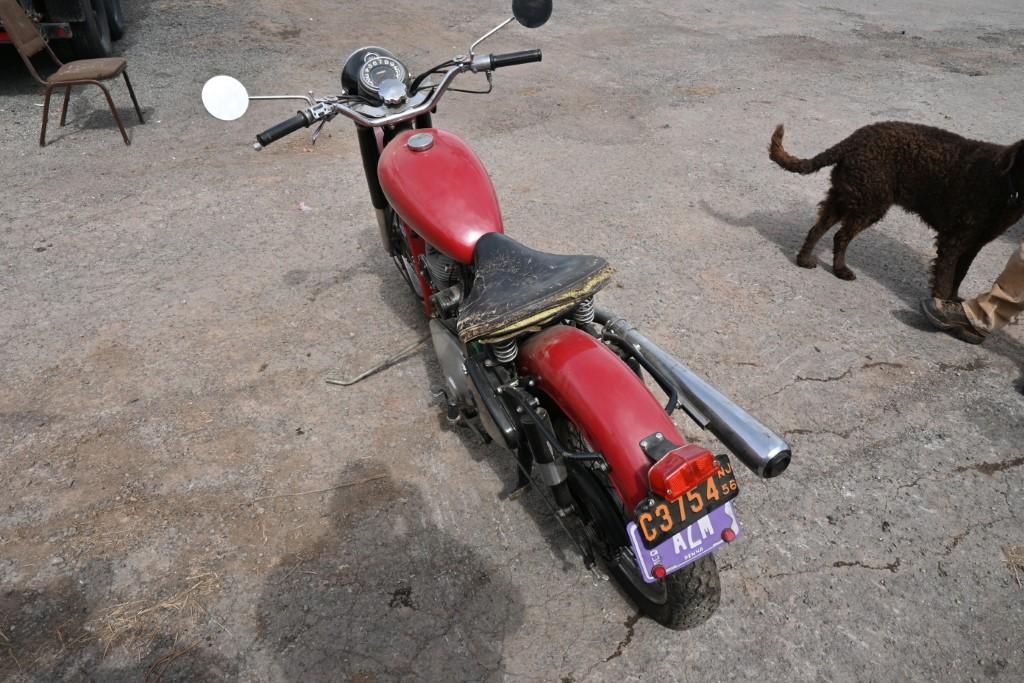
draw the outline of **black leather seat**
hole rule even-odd
[[[459,338],[464,342],[477,340],[494,341],[505,339],[542,324],[569,310],[599,290],[610,278],[612,270],[604,258],[590,256],[566,256],[550,254],[530,249],[501,233],[487,233],[477,241],[474,253],[475,275],[471,291],[461,306],[458,324]]]

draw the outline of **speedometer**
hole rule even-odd
[[[364,90],[374,94],[379,94],[379,89],[382,82],[388,79],[393,79],[404,83],[408,75],[406,69],[398,60],[388,56],[384,56],[373,53],[367,53],[365,62],[360,71],[360,86]]]

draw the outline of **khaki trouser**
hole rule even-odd
[[[989,292],[964,302],[964,308],[973,326],[979,331],[987,334],[1004,327],[1024,309],[1024,239],[1010,257],[1005,268],[999,276]]]

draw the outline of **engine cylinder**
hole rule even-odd
[[[452,259],[432,247],[428,247],[427,253],[424,256],[425,265],[432,282],[437,289],[444,289],[454,284],[456,280],[456,262]]]

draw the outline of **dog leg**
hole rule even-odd
[[[984,245],[972,245],[964,250],[956,261],[949,300],[962,301],[958,294],[960,286],[974,260]]]
[[[940,238],[938,244],[938,253],[932,266],[932,296],[938,299],[950,300],[954,297],[959,286],[959,282],[956,278],[957,267],[961,264],[961,258],[965,256],[964,275],[971,265],[974,255],[969,255],[967,249],[953,241],[945,241]]]
[[[808,234],[803,245],[799,251],[796,260],[797,264],[802,267],[812,269],[817,266],[817,260],[812,253],[819,239],[832,228],[841,218],[834,195],[830,190],[824,201],[820,204],[818,220]]]
[[[833,267],[833,274],[840,279],[851,281],[856,279],[856,274],[846,266],[846,251],[849,244],[855,236],[870,226],[878,219],[868,220],[861,218],[846,218],[834,238]]]

